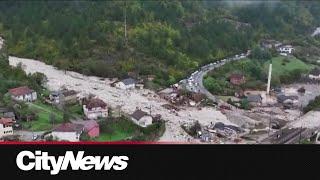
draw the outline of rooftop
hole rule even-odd
[[[10,118],[0,118],[0,124],[7,125],[12,125],[13,124],[13,120]]]
[[[97,108],[100,107],[105,108],[107,105],[104,101],[98,98],[93,98],[87,101],[89,102],[86,102],[86,107],[89,109]]]
[[[26,86],[21,86],[23,87],[14,88],[9,90],[9,92],[11,95],[18,96],[29,94],[35,91],[33,91],[33,90]]]
[[[83,121],[76,122],[74,123],[79,124],[84,125],[84,129],[87,131],[89,131],[93,129],[94,128],[99,127],[99,123],[98,125],[97,121],[93,120],[87,120]]]
[[[65,123],[63,124],[62,124],[55,128],[53,131],[58,132],[79,132],[83,130],[84,126],[85,125],[79,124],[69,123]]]
[[[137,110],[131,115],[134,119],[139,120],[143,117],[147,115],[148,115],[148,113],[143,111],[139,109]]]

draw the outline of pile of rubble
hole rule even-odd
[[[229,144],[231,142],[238,143],[242,141],[240,137],[242,135],[247,132],[246,131],[239,127],[234,125],[228,125],[221,122],[211,123],[212,124],[206,126],[202,126],[196,121],[192,122],[191,122],[183,124],[182,127],[189,135],[200,140],[201,142],[212,143],[217,143],[221,144],[228,141]]]
[[[177,88],[179,87],[174,86],[170,88],[167,88],[158,92],[159,96],[174,105],[179,106],[189,106],[193,107],[198,106],[205,100],[205,95],[204,95],[200,93],[190,92],[185,91],[182,89]]]

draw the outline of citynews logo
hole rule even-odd
[[[75,157],[74,153],[71,151],[66,151],[65,155],[56,157],[54,156],[49,156],[48,152],[36,151],[34,153],[30,151],[22,151],[17,155],[16,159],[16,163],[19,169],[24,170],[22,171],[39,170],[37,171],[43,170],[50,171],[50,175],[56,175],[62,170],[67,170],[70,164],[72,170],[84,170],[84,171],[93,169],[96,170],[110,170],[112,169],[117,171],[127,169],[129,157],[125,156],[84,156],[84,151],[79,151]],[[24,160],[27,159],[27,163],[26,164]]]

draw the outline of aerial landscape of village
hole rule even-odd
[[[0,142],[7,142],[136,142],[214,144],[320,144],[320,2],[314,1],[178,1],[124,1],[102,1],[90,2],[86,1],[0,2]]]

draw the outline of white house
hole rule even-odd
[[[13,124],[13,120],[9,118],[1,118],[0,121],[0,138],[5,137],[3,136],[13,135],[13,127],[12,129]]]
[[[35,101],[37,98],[37,93],[33,90],[29,88],[26,86],[21,86],[23,87],[14,88],[9,90],[9,93],[13,99],[20,101],[27,101],[25,102]]]
[[[133,121],[134,122],[140,126],[145,127],[146,127],[152,124],[153,118],[153,117],[146,112],[143,111],[139,109],[137,109],[131,116],[131,118]]]
[[[136,81],[135,80],[131,78],[126,78],[128,79],[125,79],[116,83],[115,82],[115,87],[119,88],[120,89],[131,89],[135,88]]]
[[[316,68],[312,70],[309,75],[309,78],[315,80],[320,80],[320,69]]]
[[[282,55],[287,54],[292,54],[294,50],[294,48],[290,45],[286,45],[285,46],[281,46],[278,48],[278,52],[279,50],[280,54],[284,54]]]
[[[106,103],[100,99],[98,98],[94,98],[90,99],[86,102],[85,102],[83,106],[83,110],[85,115],[88,119],[98,119],[100,117],[107,117],[108,115],[108,108]]]
[[[80,141],[80,135],[83,133],[84,129],[84,125],[80,124],[66,123],[60,125],[53,130],[50,135],[52,135],[53,139],[59,141],[65,141],[76,142]]]

